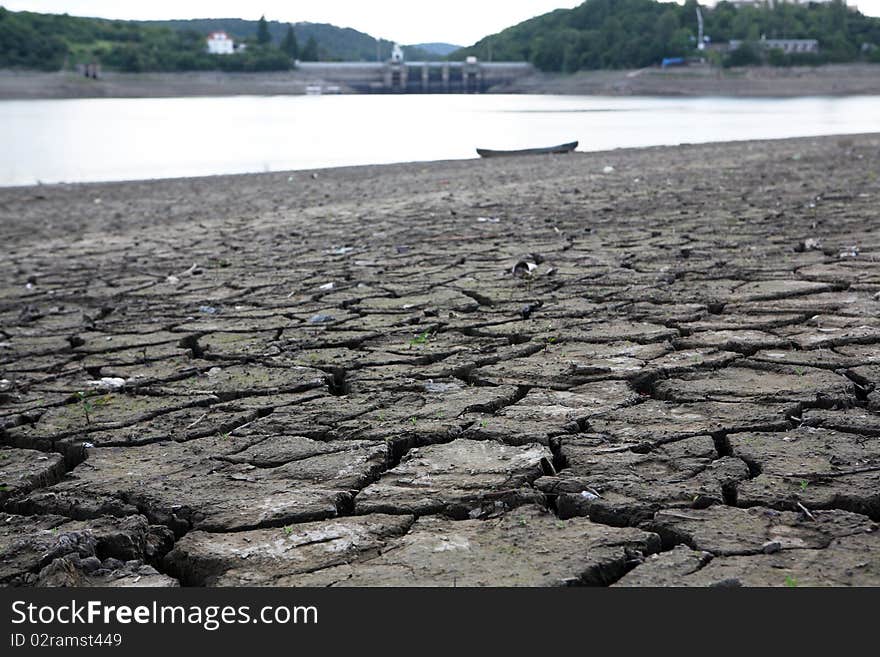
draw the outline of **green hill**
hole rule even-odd
[[[377,61],[377,41],[375,37],[351,28],[341,28],[330,24],[301,22],[293,24],[295,36],[300,46],[304,45],[310,37],[314,38],[318,45],[320,59],[327,61]],[[139,24],[150,27],[163,27],[181,31],[194,31],[205,34],[215,31],[224,31],[237,39],[253,39],[257,36],[258,22],[239,19],[193,19],[182,20],[146,21]],[[268,30],[274,44],[280,44],[287,32],[288,24],[276,21],[267,21]],[[392,41],[380,38],[378,54],[382,59],[389,59],[393,45]],[[407,58],[416,59],[428,53],[418,47],[406,46]]]
[[[435,57],[439,57],[444,58],[461,48],[461,46],[440,42],[433,42],[429,43],[415,44],[406,48],[418,49],[426,53]]]
[[[208,19],[161,21],[121,21],[29,12],[13,12],[0,7],[0,68],[26,68],[50,71],[98,60],[105,69],[131,72],[212,70],[245,71],[286,70],[292,67],[292,59],[279,49],[288,29],[288,24],[274,21],[267,22],[271,42],[264,45],[257,44],[258,22],[238,19]],[[299,23],[294,25],[294,32],[300,49],[304,48],[311,37],[316,41],[319,59],[335,61],[376,61],[378,44],[374,37],[350,28],[340,28],[329,24]],[[248,46],[245,52],[232,55],[212,56],[205,53],[205,36],[212,31],[225,31]],[[379,40],[379,57],[390,57],[392,41]],[[406,48],[406,56],[415,60],[431,56],[417,48]]]
[[[697,29],[696,1],[689,0],[683,5],[645,0],[589,0],[571,10],[557,10],[529,20],[483,39],[472,46],[453,53],[450,58],[461,59],[471,54],[484,59],[528,60],[542,70],[571,72],[583,69],[638,68],[659,63],[664,57],[684,57],[696,53]],[[713,8],[703,7],[706,34],[716,43],[736,39],[755,42],[763,35],[769,38],[801,38],[818,39],[821,55],[767,56],[758,48],[747,48],[726,63],[758,64],[766,59],[775,64],[846,62],[862,59],[880,60],[880,19],[867,17],[838,1],[803,5],[778,2],[772,7],[761,5],[736,7],[732,3],[721,1]]]
[[[292,67],[292,60],[278,49],[255,45],[244,53],[225,56],[212,56],[205,53],[205,35],[195,31],[174,29],[131,22],[28,12],[12,12],[0,7],[0,68],[29,68],[50,71],[98,60],[104,68],[131,72],[213,70],[244,71],[284,70]]]

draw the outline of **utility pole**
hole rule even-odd
[[[705,48],[704,33],[704,25],[703,16],[699,4],[696,5],[696,10],[698,22],[698,50],[702,52]]]

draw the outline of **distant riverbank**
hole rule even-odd
[[[53,99],[76,98],[150,98],[255,95],[303,95],[312,81],[301,73],[295,72],[241,73],[207,72],[165,73],[121,73],[105,72],[100,79],[95,80],[70,72],[45,73],[2,70],[0,74],[0,99]]]
[[[490,89],[492,93],[586,95],[785,97],[823,95],[855,95],[880,94],[880,65],[854,64],[816,67],[716,69],[705,67],[679,68],[664,70],[653,68],[634,71],[589,71],[570,75],[536,74]],[[197,72],[187,73],[106,73],[97,81],[68,72],[50,73],[10,71],[0,71],[0,99],[129,98],[259,95],[303,95],[309,87],[336,87],[340,94],[352,91],[335,80],[321,80],[304,72],[250,73]]]
[[[589,71],[568,75],[540,74],[523,78],[495,91],[509,93],[584,95],[705,96],[762,97],[784,97],[828,95],[880,95],[880,64],[842,64],[817,67],[759,67],[724,69],[705,67],[672,68],[665,70],[653,68],[630,71]]]

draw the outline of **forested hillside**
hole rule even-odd
[[[314,38],[319,47],[319,59],[329,61],[375,61],[377,57],[377,43],[375,37],[351,28],[341,28],[331,24],[315,23],[294,23],[293,28],[297,42],[301,45],[307,43],[309,38]],[[257,37],[258,21],[249,21],[241,19],[195,19],[185,20],[150,21],[141,23],[147,26],[169,27],[178,30],[192,30],[204,34],[221,30],[239,39],[247,39]],[[273,43],[280,44],[286,36],[288,24],[276,21],[267,21],[267,26]],[[393,42],[385,39],[379,39],[379,56],[384,59],[390,57]],[[429,53],[416,46],[406,46],[407,58],[417,59]]]
[[[589,0],[571,10],[558,10],[532,19],[481,40],[475,45],[454,53],[454,58],[476,55],[482,59],[530,61],[543,70],[570,72],[583,69],[634,68],[656,64],[666,57],[684,57],[696,52],[698,25],[695,0],[680,4],[651,0]],[[738,7],[729,2],[720,2],[713,8],[702,7],[705,23],[705,33],[715,44],[735,39],[756,42],[762,38],[807,38],[819,40],[821,51],[818,56],[771,57],[757,48],[749,46],[739,55],[720,63],[762,63],[765,59],[776,64],[847,62],[865,59],[880,61],[880,19],[867,17],[839,2],[803,5],[778,2],[772,7],[761,5]],[[749,54],[748,61],[736,61],[745,54]]]
[[[337,61],[376,61],[378,44],[373,36],[351,29],[325,24],[300,23],[293,25],[293,40],[288,37],[289,24],[272,21],[265,22],[268,38],[260,38],[259,22],[236,19],[212,19],[181,21],[118,21],[26,12],[13,12],[0,7],[0,68],[27,68],[51,71],[97,60],[104,68],[130,72],[214,70],[243,71],[288,70],[295,58]],[[205,53],[205,36],[212,31],[226,31],[237,40],[248,44],[245,52],[221,56],[212,56]],[[390,57],[391,41],[379,40],[379,55],[383,58]],[[407,48],[406,55],[413,59],[430,56],[417,48]]]

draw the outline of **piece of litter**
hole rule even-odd
[[[103,389],[114,390],[119,389],[125,386],[125,380],[117,377],[103,377],[102,379],[89,381],[86,384],[87,387],[95,389]]]
[[[522,278],[531,276],[533,271],[539,266],[533,262],[523,260],[516,263],[512,269],[512,273],[514,276]]]
[[[614,172],[615,168],[612,166],[606,166],[602,169],[604,174],[609,174]]]
[[[821,245],[818,239],[813,238],[809,238],[799,243],[795,250],[797,252],[802,252],[820,249]]]
[[[332,282],[319,286],[320,291],[321,290],[331,290],[334,288],[334,284],[335,283]]]
[[[214,307],[210,306],[200,306],[199,309],[200,312],[208,314],[215,314],[219,311]]]
[[[436,394],[444,393],[459,390],[462,385],[455,383],[446,383],[440,382],[436,383],[430,380],[423,384],[423,386],[426,392]]]

